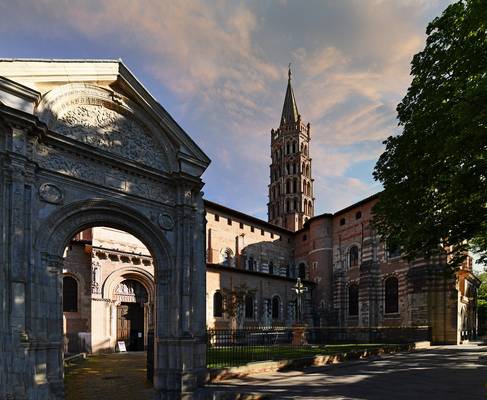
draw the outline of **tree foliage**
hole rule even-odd
[[[411,69],[412,81],[406,95],[397,108],[399,123],[403,130],[400,135],[390,137],[385,141],[386,149],[377,162],[374,173],[375,179],[382,182],[384,189],[374,210],[376,227],[389,244],[402,246],[405,254],[411,258],[419,256],[431,256],[438,252],[440,243],[452,252],[454,264],[460,262],[466,250],[474,246],[486,262],[487,247],[487,0],[463,0],[449,6],[443,13],[429,24],[426,31],[428,36],[424,50],[414,56]]]

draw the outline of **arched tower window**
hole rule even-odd
[[[358,314],[359,292],[359,288],[357,284],[351,284],[348,289],[348,306],[349,316],[357,316]]]
[[[307,195],[311,195],[311,185],[309,181],[306,186],[307,186]]]
[[[297,168],[296,163],[293,163],[293,174],[296,174],[297,172]]]
[[[309,201],[308,206],[308,211],[309,215],[312,215],[313,211],[313,206],[311,201]]]
[[[289,176],[290,172],[290,165],[288,162],[286,165],[286,172]]]
[[[294,211],[298,211],[298,203],[297,199],[294,199],[293,201],[293,205]]]
[[[359,253],[358,248],[357,246],[351,246],[349,250],[349,267],[354,267],[358,266]]]
[[[309,165],[306,165],[306,174],[305,172],[306,177],[310,178],[308,177],[310,177],[310,169]]]
[[[290,142],[287,142],[286,147],[286,154],[290,154]]]
[[[298,189],[297,191],[297,179],[294,179],[293,182],[293,193],[297,193]]]
[[[253,319],[254,315],[254,300],[252,295],[247,294],[245,297],[245,318],[249,319]]]
[[[223,315],[223,300],[222,295],[220,291],[216,291],[213,296],[213,317],[222,317]]]
[[[67,276],[63,278],[63,312],[78,312],[78,283],[73,277]]]
[[[293,141],[292,146],[292,152],[295,153],[296,153],[296,141]]]
[[[398,313],[398,279],[394,277],[386,278],[385,285],[385,313]]]
[[[290,203],[289,199],[287,200],[286,201],[286,212],[289,213],[290,211]]]
[[[278,320],[280,317],[280,299],[278,296],[274,296],[272,299],[272,319],[274,320]]]
[[[286,193],[289,194],[291,193],[291,181],[289,180],[287,181],[286,182]]]
[[[298,277],[302,279],[302,280],[306,279],[306,267],[304,263],[300,263],[298,269]]]

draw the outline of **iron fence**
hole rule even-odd
[[[429,327],[394,327],[360,328],[305,327],[304,340],[293,342],[293,328],[287,327],[267,327],[236,329],[207,329],[207,364],[209,368],[218,368],[241,365],[252,362],[296,358],[318,354],[325,354],[376,347],[382,344],[400,344],[430,340],[431,332]]]

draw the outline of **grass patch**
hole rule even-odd
[[[251,362],[264,361],[274,361],[286,359],[293,359],[310,356],[323,355],[328,355],[353,351],[357,351],[374,349],[391,345],[377,344],[336,344],[334,345],[308,346],[301,347],[289,346],[240,346],[212,348],[208,349],[207,356],[207,364],[208,368],[218,368],[240,366]]]

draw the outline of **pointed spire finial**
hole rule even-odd
[[[290,82],[292,74],[291,67],[291,61],[288,65],[288,79]]]

